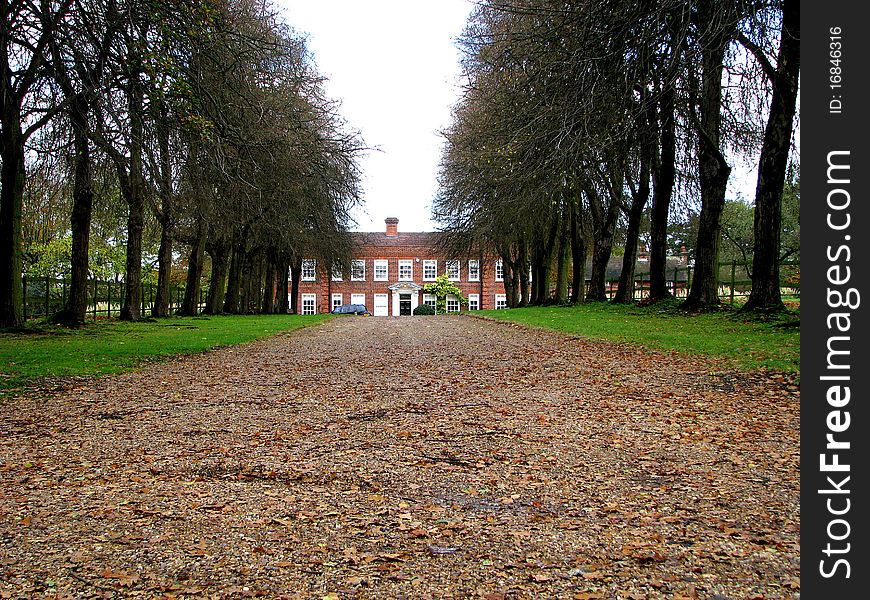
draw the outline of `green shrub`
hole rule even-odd
[[[426,304],[421,304],[416,307],[413,312],[414,316],[425,315],[434,315],[435,311],[432,307]]]

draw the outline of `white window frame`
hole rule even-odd
[[[373,281],[389,281],[389,264],[388,260],[377,259],[373,261]],[[383,269],[383,276],[379,275],[379,267]]]
[[[437,304],[437,299],[436,295],[432,294],[424,293],[423,296],[423,304],[429,305],[435,311]]]
[[[343,281],[343,273],[338,265],[335,265],[332,267],[331,280],[339,282]]]
[[[366,293],[352,293],[351,296],[351,304],[357,304],[366,305]]]
[[[468,311],[475,310],[480,310],[480,294],[468,294]]]
[[[413,260],[398,260],[398,281],[413,281]],[[403,275],[403,267],[407,267],[409,270],[409,275]]]
[[[343,304],[343,294],[339,293],[333,293],[331,296],[331,309],[335,309],[338,305],[339,306]]]
[[[303,259],[302,263],[301,274],[301,280],[305,282],[311,282],[316,281],[316,259]]]
[[[458,297],[452,294],[448,294],[445,299],[447,313],[460,313],[460,303]]]
[[[366,281],[366,267],[365,260],[353,259],[351,267],[351,281]],[[362,275],[358,275],[359,272]]]
[[[389,294],[373,294],[373,305],[371,311],[373,315],[378,316],[378,300],[379,298],[385,302],[381,305],[385,310],[382,316],[389,316]]]
[[[500,282],[504,281],[504,267],[502,259],[498,259],[495,264],[495,281]]]
[[[506,294],[495,294],[495,302],[494,307],[498,310],[507,308],[507,298]]]
[[[445,263],[445,272],[448,276],[449,280],[454,281],[461,281],[461,261],[457,260],[446,260]]]
[[[423,275],[422,279],[425,281],[433,281],[437,279],[437,260],[423,260]],[[434,274],[432,275],[427,275],[427,269],[431,269]]]
[[[468,281],[475,282],[480,281],[480,260],[468,260]]]
[[[312,315],[316,314],[317,294],[301,294],[301,311],[302,315]]]

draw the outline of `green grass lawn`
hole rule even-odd
[[[106,374],[132,370],[143,363],[156,358],[201,352],[217,347],[240,344],[322,322],[332,315],[301,316],[297,315],[256,315],[228,316],[173,318],[135,322],[114,321],[89,323],[77,330],[39,323],[14,332],[0,333],[0,392],[17,389],[40,378]]]
[[[736,310],[691,314],[680,311],[674,302],[642,307],[635,305],[615,305],[607,303],[590,303],[568,306],[535,307],[479,311],[481,316],[555,330],[589,338],[640,344],[647,347],[695,355],[706,355],[721,358],[730,366],[742,369],[765,368],[800,375],[800,337],[797,312],[791,312],[775,320],[751,318]]]

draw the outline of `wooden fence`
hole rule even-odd
[[[733,303],[743,300],[751,294],[752,282],[749,276],[752,264],[735,261],[719,262],[719,293],[721,300]],[[781,292],[784,296],[800,296],[800,263],[795,261],[785,261],[780,264]],[[669,291],[676,297],[686,297],[692,281],[692,266],[674,268],[668,275],[667,284]],[[648,297],[650,288],[649,272],[636,274],[633,299],[640,300]],[[618,279],[614,279],[607,282],[607,293],[610,300],[614,297],[618,288]]]

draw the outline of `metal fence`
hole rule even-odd
[[[69,284],[68,280],[48,277],[32,278],[26,276],[22,278],[24,302],[24,319],[44,317],[60,311],[66,306]],[[88,307],[87,316],[94,320],[119,316],[123,303],[126,283],[122,282],[104,281],[94,279],[88,282]],[[157,285],[145,283],[142,285],[141,302],[141,313],[146,316],[153,310]],[[185,285],[170,284],[170,312],[177,310],[181,305],[184,297]],[[201,290],[198,304],[201,310],[205,305],[205,290]]]
[[[48,277],[40,278],[29,278],[25,276],[22,280],[24,295],[24,319],[44,317],[60,311],[66,306],[69,280]],[[122,307],[126,284],[121,281],[90,280],[88,284],[89,294],[87,315],[94,320],[119,316]],[[719,263],[720,297],[732,303],[744,300],[751,293],[752,283],[749,277],[750,268],[748,264],[736,261]],[[784,296],[800,296],[800,265],[797,261],[780,263],[781,289]],[[676,267],[668,273],[667,285],[674,297],[685,297],[691,285],[692,277],[692,266]],[[156,292],[156,284],[143,283],[141,298],[141,313],[147,316],[153,309]],[[642,300],[649,296],[650,284],[648,271],[635,275],[634,300]],[[170,312],[180,309],[184,296],[185,285],[170,284]],[[618,278],[607,281],[606,293],[611,300],[618,289]],[[204,309],[207,290],[202,289],[198,301],[198,310]]]

